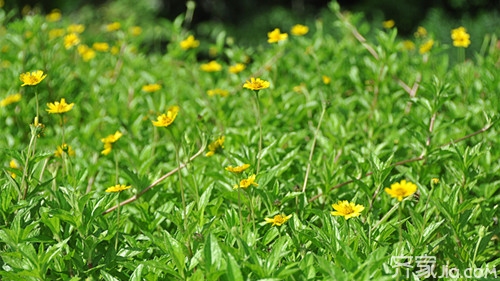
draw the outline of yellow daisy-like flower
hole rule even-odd
[[[279,28],[275,28],[273,31],[269,32],[268,33],[268,43],[276,43],[280,41],[284,40],[288,38],[288,34],[286,33],[281,33]]]
[[[230,166],[229,166],[224,169],[230,172],[237,173],[241,173],[249,168],[251,166],[248,164],[242,164],[244,165],[234,167]]]
[[[9,163],[9,167],[13,169],[21,169],[21,168],[17,162],[16,160],[12,159]],[[15,179],[17,175],[14,173],[12,172],[10,173],[11,177]]]
[[[177,106],[171,106],[168,110],[166,114],[163,114],[157,117],[157,121],[152,121],[153,125],[157,127],[166,127],[173,123],[177,115],[180,108]]]
[[[187,50],[189,49],[196,48],[200,45],[200,41],[196,40],[194,36],[192,35],[190,35],[184,40],[180,42],[180,45],[183,50]]]
[[[65,153],[67,153],[68,156],[73,156],[75,155],[75,151],[70,146],[65,143],[57,147],[56,151],[54,152],[54,156],[57,157],[63,157],[61,156]]]
[[[384,21],[383,20],[382,26],[387,29],[393,28],[395,25],[395,21],[391,19],[390,20]]]
[[[107,25],[106,26],[106,31],[111,32],[119,30],[121,28],[121,24],[118,22],[115,22],[111,23]]]
[[[93,42],[92,48],[97,51],[103,52],[107,52],[109,49],[110,48],[108,43],[104,42],[95,42],[94,44]]]
[[[28,72],[20,74],[20,80],[24,83],[20,86],[24,86],[28,85],[33,86],[39,84],[47,75],[48,74],[44,74],[43,71],[39,70],[31,72]]]
[[[202,64],[200,67],[201,70],[207,72],[216,72],[221,71],[222,67],[218,62],[214,61],[210,61],[209,63]]]
[[[49,112],[47,113],[57,114],[61,114],[69,111],[73,108],[74,104],[75,103],[67,104],[65,98],[62,98],[60,102],[56,101],[53,103],[47,103],[48,109],[45,109]]]
[[[414,34],[415,37],[418,38],[423,38],[427,36],[427,31],[424,27],[420,26],[417,29],[417,30]]]
[[[112,143],[104,143],[104,148],[101,152],[102,155],[107,155],[111,153],[112,149]]]
[[[227,90],[219,89],[210,89],[212,90],[208,90],[207,93],[210,96],[220,95],[222,97],[226,97],[230,94],[229,93]]]
[[[236,64],[229,67],[229,72],[235,74],[236,74],[242,71],[246,68],[245,64],[239,63]]]
[[[411,51],[415,49],[415,45],[412,41],[408,40],[406,40],[402,42],[403,48],[405,50]]]
[[[279,214],[277,215],[276,215],[272,218],[265,218],[265,222],[268,223],[272,223],[272,226],[280,226],[287,222],[292,216],[292,214],[288,215],[289,216]]]
[[[70,49],[72,47],[77,45],[81,43],[80,39],[76,33],[70,33],[64,37],[64,45],[66,49]]]
[[[297,36],[302,36],[308,33],[309,29],[307,26],[299,24],[295,25],[294,25],[291,30],[291,34]]]
[[[233,189],[243,188],[244,189],[248,188],[250,186],[258,186],[258,185],[255,181],[256,175],[254,174],[245,179],[242,179],[239,184],[240,185],[234,185]]]
[[[0,101],[0,107],[4,107],[11,104],[15,103],[21,100],[21,96],[22,97],[20,93],[15,93],[17,94],[13,94],[9,95]]]
[[[130,186],[123,185],[117,184],[119,185],[112,186],[106,189],[105,192],[112,193],[120,192],[128,189],[132,187]]]
[[[417,187],[418,186],[413,183],[405,181],[407,180],[402,180],[401,182],[392,184],[390,188],[385,188],[384,190],[392,197],[397,198],[398,202],[404,200],[402,199],[409,196],[413,194],[417,191]]]
[[[130,33],[134,36],[139,36],[142,32],[142,28],[138,26],[132,26],[130,29]]]
[[[331,83],[331,78],[325,75],[322,75],[322,80],[325,85],[327,85]]]
[[[270,87],[270,82],[263,80],[259,78],[255,78],[251,77],[249,81],[248,79],[244,84],[243,87],[254,91],[258,91],[262,89],[265,89]]]
[[[101,142],[106,143],[113,143],[115,142],[123,136],[123,134],[119,131],[117,131],[113,134],[109,135],[106,137],[101,139]]]
[[[471,43],[470,39],[470,35],[467,33],[465,28],[463,27],[458,27],[460,28],[453,29],[451,32],[451,37],[453,40],[453,46],[467,48]]]
[[[156,83],[152,84],[149,84],[145,85],[142,87],[142,91],[150,93],[158,91],[161,89],[161,85]]]
[[[60,20],[62,16],[61,13],[62,12],[58,9],[54,9],[47,15],[46,16],[47,21],[52,22],[56,22]]]
[[[85,29],[85,26],[82,24],[72,24],[67,27],[67,31],[70,33],[83,33]]]
[[[94,58],[95,58],[96,54],[94,50],[86,45],[79,45],[77,48],[77,50],[79,54],[83,59],[85,62],[89,61]]]
[[[439,178],[432,178],[431,181],[432,184],[438,184],[440,182]]]
[[[431,39],[429,40],[420,46],[419,51],[420,54],[424,54],[428,52],[432,49],[434,42],[435,41]]]
[[[222,149],[224,148],[224,146],[225,136],[221,136],[216,140],[208,145],[208,150],[210,151],[206,153],[206,155],[207,157],[212,156],[217,152]]]
[[[49,38],[50,40],[61,37],[65,34],[65,30],[60,28],[58,29],[53,29],[49,31]]]
[[[349,202],[346,200],[344,200],[332,205],[335,211],[331,212],[332,215],[337,216],[343,216],[346,220],[350,218],[359,216],[364,209],[364,206],[358,204],[357,206],[354,202]]]

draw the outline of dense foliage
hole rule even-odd
[[[498,125],[500,78],[500,45],[495,33],[479,37],[466,28],[454,27],[445,38],[428,26],[418,29],[411,41],[400,39],[392,22],[384,22],[385,28],[371,28],[360,15],[342,11],[334,1],[329,5],[328,20],[318,19],[303,26],[269,26],[268,32],[253,38],[254,46],[246,47],[218,27],[202,38],[187,28],[190,10],[173,21],[147,22],[147,10],[133,10],[117,1],[101,14],[85,8],[70,17],[56,12],[47,15],[28,13],[19,20],[0,8],[1,63],[0,98],[2,176],[0,180],[0,280],[392,280],[396,279],[425,280],[421,265],[433,265],[433,273],[466,279],[471,269],[493,279],[500,262],[498,207],[500,200],[500,159]],[[121,10],[131,13],[127,20],[118,19]]]

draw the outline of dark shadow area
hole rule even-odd
[[[495,11],[500,11],[498,0],[411,0],[404,1],[384,0],[360,0],[356,1],[344,0],[338,0],[343,9],[364,13],[368,21],[390,19],[395,21],[399,32],[402,36],[411,34],[425,17],[431,9],[439,9],[451,19],[458,19],[465,16],[473,19],[478,15]],[[263,13],[281,7],[299,18],[309,18],[317,16],[322,9],[326,8],[330,0],[314,0],[310,1],[302,0],[241,0],[237,1],[229,0],[198,0],[192,23],[194,26],[204,22],[217,22],[236,27],[250,22]],[[65,13],[71,12],[85,5],[93,5],[97,7],[107,2],[93,0],[89,1],[77,0],[73,1],[55,0],[38,1],[34,0],[21,0],[19,1],[6,1],[5,9],[21,9],[26,5],[39,8],[42,12],[47,13],[56,8],[60,9]],[[158,7],[157,16],[172,20],[180,14],[186,12],[186,1],[163,0],[156,2]]]

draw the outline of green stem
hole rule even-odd
[[[317,138],[324,115],[326,111],[326,106],[323,106],[319,121],[316,129],[314,135],[311,150],[310,152],[307,166],[306,171],[302,192],[305,192],[306,188],[312,160],[313,155],[317,139]]]
[[[239,187],[238,189],[238,207],[240,222],[240,236],[243,237],[243,218],[242,214],[241,199],[241,191]]]
[[[39,105],[38,96],[38,92],[35,88],[35,92],[36,108],[36,116],[38,120],[39,114]]]
[[[31,157],[33,153],[34,155],[34,145],[36,138],[36,128],[32,126],[31,133],[31,137],[26,156],[25,166],[23,170],[23,173],[21,181],[21,187],[24,187],[24,191],[23,193],[22,200],[26,198],[29,186],[26,177],[28,176],[29,162],[29,161]]]
[[[118,192],[117,200],[118,204],[117,215],[116,234],[115,245],[115,250],[117,254],[118,252],[118,248],[119,230],[120,212],[120,205],[119,196],[120,192]]]
[[[257,124],[259,128],[259,144],[257,156],[257,165],[256,174],[258,174],[260,170],[260,166],[262,147],[263,138],[262,129],[262,125],[260,109],[260,102],[259,98],[258,91],[254,92],[256,93],[255,98],[256,96],[256,109],[257,111],[256,116],[257,120]]]
[[[118,157],[117,152],[114,153],[115,167],[115,184],[119,184],[119,170]]]

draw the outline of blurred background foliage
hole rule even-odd
[[[500,8],[498,0],[408,0],[404,1],[386,0],[338,0],[340,6],[348,10],[364,12],[368,20],[394,19],[397,24],[400,34],[412,34],[417,26],[432,13],[439,13],[450,20],[471,19],[488,14],[498,15]],[[284,10],[299,18],[317,16],[323,8],[327,6],[329,0],[241,0],[237,1],[229,0],[196,0],[196,11],[193,18],[194,24],[210,21],[220,22],[237,27],[243,25],[254,22],[270,11]],[[47,13],[56,8],[67,14],[89,4],[98,7],[105,5],[109,1],[89,0],[5,0],[7,8],[22,10],[25,6],[34,7]],[[186,11],[186,1],[172,0],[142,0],[144,1],[124,1],[134,6],[139,2],[145,6],[149,6],[156,16],[171,19]]]

